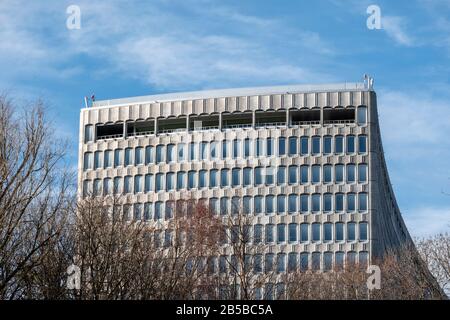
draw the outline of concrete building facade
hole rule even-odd
[[[81,110],[80,127],[78,183],[80,196],[119,193],[124,195],[126,209],[131,219],[140,219],[159,224],[163,231],[166,221],[171,219],[177,200],[189,198],[202,199],[220,215],[232,214],[237,206],[254,217],[253,234],[267,244],[268,251],[285,260],[285,265],[294,264],[303,269],[331,269],[334,265],[353,260],[368,263],[388,249],[411,241],[397,205],[385,164],[378,120],[376,94],[369,82],[320,85],[310,85],[233,89],[168,94],[93,102],[92,106]]]

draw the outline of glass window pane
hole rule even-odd
[[[312,183],[315,184],[320,183],[320,173],[321,169],[320,165],[313,165],[312,168]]]
[[[297,208],[298,196],[295,194],[290,194],[288,198],[288,212],[291,213],[295,213],[297,212]]]
[[[229,170],[227,169],[222,169],[221,172],[221,187],[225,187],[229,186],[229,182],[228,175]]]
[[[339,165],[335,165],[335,182],[338,183],[342,183],[344,178],[344,166],[340,164]]]
[[[361,193],[358,195],[359,201],[359,211],[367,211],[368,206],[367,201],[367,193]]]
[[[303,184],[307,184],[309,179],[309,173],[308,175],[309,167],[306,165],[302,165],[300,171],[301,179],[301,183]]]
[[[300,151],[301,155],[305,155],[309,154],[308,137],[304,136],[300,138]]]
[[[282,243],[286,241],[286,225],[284,224],[278,224],[277,227],[277,241],[278,243]]]
[[[343,136],[335,136],[335,153],[338,154],[342,154],[344,152],[343,149]]]
[[[309,196],[306,194],[302,194],[300,197],[300,209],[302,213],[308,212],[309,210]]]
[[[273,138],[267,138],[266,141],[266,156],[270,156],[269,157],[274,155],[274,152],[273,147],[274,149],[273,142]]]
[[[145,177],[145,192],[149,192],[154,191],[153,180],[153,175],[151,174],[146,174]]]
[[[123,150],[121,149],[116,149],[114,152],[114,167],[117,167],[122,166],[123,160]]]
[[[187,157],[186,156],[186,145],[183,143],[181,143],[177,145],[177,159],[179,162],[184,161],[185,161]]]
[[[156,163],[160,163],[164,161],[164,155],[163,150],[164,152],[164,146],[162,145],[158,145],[156,148]]]
[[[319,136],[316,136],[312,137],[312,153],[313,155],[317,155],[320,154],[320,138]]]
[[[147,146],[145,149],[145,165],[150,164],[154,162],[154,147],[152,146]]]
[[[295,223],[290,223],[289,226],[289,242],[296,242],[297,240],[297,224]]]
[[[331,212],[332,210],[332,194],[326,193],[328,194],[324,194],[324,212]]]
[[[295,184],[297,183],[298,167],[294,165],[290,165],[292,166],[289,166],[289,173],[288,171],[289,179],[289,184]]]
[[[284,166],[279,166],[277,172],[277,184],[280,185],[285,184],[286,182],[286,167]]]
[[[348,136],[347,137],[347,144],[346,142],[347,148],[347,153],[350,154],[354,153],[355,151],[355,136],[351,135],[350,135]]]
[[[302,223],[300,226],[300,231],[301,241],[303,242],[307,242],[309,238],[309,233],[308,235],[309,228],[309,224],[305,223]]]
[[[256,167],[254,170],[255,181],[255,185],[259,185],[263,184],[262,169],[261,167]]]
[[[241,169],[239,168],[233,168],[232,171],[232,186],[239,186],[240,184],[240,177]]]
[[[356,181],[355,178],[355,170],[356,172],[355,166],[354,164],[351,164],[347,165],[347,183],[352,183]]]
[[[274,196],[270,195],[269,195],[265,197],[265,202],[266,214],[270,214],[274,213]]]
[[[344,195],[341,193],[337,193],[335,196],[335,210],[338,212],[342,212],[344,209]]]
[[[206,186],[206,177],[207,171],[205,170],[200,170],[199,173],[198,188],[206,188],[207,184]]]
[[[279,137],[278,140],[278,155],[281,156],[285,155],[286,153],[286,139],[283,137]]]
[[[368,224],[366,222],[363,222],[359,223],[359,239],[360,241],[364,241],[368,240]]]
[[[286,199],[285,195],[278,195],[277,198],[277,212],[278,214],[285,213],[286,210],[285,205]]]
[[[252,183],[251,179],[252,173],[252,169],[250,168],[244,168],[243,173],[243,185],[246,186],[250,186]]]
[[[343,241],[344,239],[344,224],[340,222],[339,222],[335,224],[335,233],[336,241]]]
[[[358,138],[358,143],[359,153],[361,153],[362,154],[367,152],[367,136],[363,135],[360,135]]]
[[[325,136],[323,139],[324,146],[323,147],[324,150],[323,151],[324,154],[331,154],[332,152],[332,137],[330,136]]]
[[[356,224],[353,222],[349,222],[347,225],[347,240],[352,241],[356,240],[355,237],[356,237],[355,232]]]
[[[324,223],[323,228],[324,228],[323,233],[324,231],[324,241],[332,241],[332,223]]]
[[[312,226],[312,241],[320,241],[320,224],[318,223],[313,223]]]
[[[218,186],[218,171],[217,169],[213,169],[210,171],[209,178],[210,182],[209,183],[210,188],[213,188]]]
[[[359,164],[358,169],[358,182],[361,183],[366,183],[367,181],[367,165],[365,164]]]
[[[321,208],[320,207],[320,194],[313,194],[312,197],[312,211],[315,212],[319,212]]]
[[[289,137],[289,155],[292,156],[296,155],[297,153],[297,137]]]
[[[332,181],[332,166],[330,165],[324,165],[323,168],[323,182],[326,183],[331,183]]]
[[[262,201],[263,197],[261,196],[255,196],[254,199],[254,209],[255,215],[261,214],[263,211],[263,206]]]
[[[359,106],[357,112],[357,119],[358,125],[365,125],[367,122],[367,108],[364,106]]]

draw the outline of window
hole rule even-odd
[[[130,176],[125,176],[124,179],[124,193],[130,193],[132,192],[131,187],[132,189],[132,177]]]
[[[130,148],[126,148],[125,151],[125,166],[129,166],[133,164],[133,160],[132,158],[133,154],[132,153],[132,149]]]
[[[312,168],[312,182],[313,184],[317,184],[320,183],[320,173],[321,169],[320,165],[313,165]]]
[[[344,152],[343,149],[343,136],[335,136],[335,153],[338,154],[342,154]]]
[[[313,252],[312,255],[311,269],[315,271],[320,270],[320,262],[321,254],[318,252]]]
[[[106,195],[112,194],[112,179],[110,178],[105,178],[103,181],[103,194]]]
[[[265,197],[265,202],[266,214],[270,214],[274,213],[274,197],[273,195],[269,195]]]
[[[288,211],[290,214],[298,212],[297,211],[297,206],[298,196],[295,194],[290,194],[288,198]]]
[[[300,269],[301,271],[305,271],[308,270],[309,264],[308,259],[309,261],[309,254],[305,252],[304,252],[300,254]]]
[[[262,232],[263,226],[260,224],[256,224],[253,229],[254,229],[254,233],[253,242],[254,244],[258,244],[262,243]]]
[[[96,196],[100,196],[101,194],[101,180],[99,179],[95,179],[93,182],[93,195]]]
[[[85,139],[85,143],[93,141],[93,135],[94,137],[93,130],[93,125],[87,125],[86,124],[84,133]]]
[[[320,138],[319,136],[315,136],[313,137],[312,138],[312,155],[316,155],[320,154]]]
[[[359,211],[364,212],[365,210],[366,212],[368,207],[367,202],[368,202],[367,193],[360,193],[358,197],[359,203]]]
[[[135,203],[134,206],[134,220],[137,221],[141,220],[142,215],[142,211],[143,207],[142,203]]]
[[[154,163],[154,147],[152,146],[147,146],[145,149],[145,164],[147,165],[153,163]]]
[[[278,224],[277,227],[277,242],[280,243],[284,243],[286,240],[286,225],[284,224]]]
[[[162,173],[157,173],[155,179],[155,191],[158,192],[163,190],[164,180],[164,174]]]
[[[267,138],[266,141],[266,156],[268,156],[269,157],[274,155],[273,144],[273,138]]]
[[[148,202],[147,201],[144,205],[144,220],[147,221],[151,220],[152,216],[152,203]]]
[[[159,201],[155,203],[155,212],[154,219],[155,221],[158,220],[162,219],[162,206],[164,204],[160,201]]]
[[[282,185],[286,183],[286,167],[284,166],[279,166],[277,172],[277,183],[278,185]]]
[[[253,199],[249,196],[244,196],[243,199],[243,213],[249,215],[251,212],[251,199]]]
[[[289,137],[289,156],[293,156],[297,154],[297,137],[293,136],[294,137]]]
[[[343,212],[344,210],[344,195],[342,193],[339,193],[335,194],[335,211],[338,212]]]
[[[177,173],[177,190],[180,190],[186,188],[186,172],[182,171],[178,172]]]
[[[214,215],[215,215],[219,214],[220,210],[219,206],[219,202],[217,198],[210,198],[209,201],[209,208]]]
[[[256,167],[254,170],[254,175],[255,185],[262,185],[263,183],[262,171],[262,167]]]
[[[285,272],[286,270],[285,266],[286,262],[286,254],[284,253],[278,253],[277,256],[277,272],[280,273]]]
[[[255,215],[261,214],[263,210],[262,205],[262,201],[263,197],[261,196],[255,196],[254,199],[254,211]]]
[[[114,167],[117,167],[115,168],[122,166],[123,162],[123,150],[121,149],[116,149],[114,152]]]
[[[141,175],[136,175],[134,178],[134,193],[136,193],[143,192],[143,176]]]
[[[274,241],[274,225],[272,224],[266,224],[265,229],[265,242],[268,243],[273,243]]]
[[[355,178],[355,165],[353,164],[348,164],[347,167],[347,183],[354,183],[356,181]]]
[[[227,215],[228,213],[228,206],[229,198],[227,197],[222,197],[220,200],[220,214],[223,215]]]
[[[285,213],[286,209],[285,207],[286,197],[285,195],[278,195],[277,198],[277,212],[278,214],[282,214]]]
[[[101,157],[102,153],[101,151],[96,151],[94,154],[94,170],[98,169],[102,167],[101,161]]]
[[[232,185],[233,187],[241,185],[240,184],[240,177],[241,169],[239,168],[233,168],[232,171]]]
[[[368,153],[367,152],[367,136],[363,135],[360,135],[358,138],[358,146],[359,150],[358,150],[360,154]]]
[[[359,106],[357,110],[357,121],[358,125],[365,125],[367,122],[367,108],[364,106]]]
[[[234,139],[233,142],[233,157],[234,159],[241,158],[241,144],[240,140],[236,139]]]
[[[205,184],[207,183],[206,176],[207,171],[205,170],[201,170],[199,171],[198,180],[198,187],[199,189],[204,188],[206,188],[207,185]]]
[[[210,156],[211,160],[215,160],[218,159],[219,151],[219,143],[216,141],[212,141],[210,145]]]
[[[273,253],[269,253],[265,255],[264,268],[266,273],[273,271],[274,254]],[[264,291],[267,291],[267,287],[266,290]]]
[[[175,189],[175,174],[172,172],[170,172],[166,174],[166,191],[171,191]]]
[[[301,184],[307,184],[309,179],[308,174],[309,169],[307,165],[302,165],[300,168],[300,174]]]
[[[324,223],[323,226],[324,241],[327,242],[333,241],[332,240],[332,228],[333,224],[331,223]]]
[[[177,145],[177,161],[179,162],[186,161],[187,157],[186,150],[186,145],[183,143],[181,143]]]
[[[229,186],[229,182],[228,175],[229,170],[227,169],[222,169],[221,172],[221,187],[225,187]]]
[[[84,155],[84,164],[83,166],[84,170],[89,170],[93,168],[92,158],[93,156],[91,152],[86,152]]]
[[[320,223],[313,223],[312,226],[312,241],[315,242],[320,241]]]
[[[263,139],[259,138],[257,138],[256,141],[255,149],[255,153],[256,157],[260,157],[263,156]]]
[[[290,165],[288,171],[288,183],[291,184],[295,184],[297,183],[298,167],[295,165]]]
[[[211,169],[209,175],[209,187],[212,188],[217,187],[218,185],[218,170],[216,169]]]
[[[250,168],[244,168],[243,173],[243,186],[246,187],[251,185],[252,183],[251,179],[252,173],[252,169]]]
[[[354,265],[356,262],[356,252],[348,252],[347,255],[347,264],[350,265]]]
[[[300,210],[303,214],[304,213],[309,211],[309,196],[306,194],[302,194],[300,197]]]
[[[196,188],[196,171],[191,170],[191,171],[188,172],[188,189],[191,189]]]
[[[308,138],[309,137],[304,136],[300,138],[300,154],[303,155],[307,155],[309,153]]]
[[[244,141],[244,157],[246,158],[250,157],[251,144],[251,140],[248,138],[247,137]]]
[[[273,185],[274,183],[274,167],[266,167],[265,170],[266,181],[266,185]]]
[[[196,151],[195,144],[196,143],[193,142],[189,143],[189,157],[190,161],[195,161],[197,159],[196,156]]]
[[[113,154],[111,150],[105,150],[104,155],[104,168],[108,168],[112,167],[113,163],[113,159],[112,158]]]
[[[236,196],[234,196],[233,198],[232,196],[231,207],[231,211],[232,215],[238,215],[240,210],[240,197]]]
[[[359,253],[359,263],[361,267],[366,267],[368,262],[368,252],[362,251],[360,252]]]
[[[307,223],[302,223],[300,226],[300,238],[301,242],[307,242],[309,240],[309,236],[308,232],[309,226]]]
[[[342,183],[344,178],[343,176],[344,174],[344,166],[342,164],[339,164],[335,165],[335,182],[338,183]]]
[[[298,242],[297,241],[297,224],[295,223],[290,223],[288,227],[288,234],[289,232],[288,238],[290,243]]]
[[[120,177],[115,177],[113,181],[114,187],[113,185],[114,189],[114,193],[117,194],[118,194],[122,192],[122,178]]]
[[[144,164],[144,151],[143,147],[138,147],[136,148],[135,149],[135,165],[140,165]]]
[[[144,190],[146,193],[149,192],[154,191],[153,180],[153,175],[151,174],[146,174],[145,177],[145,183]]]
[[[367,165],[365,164],[359,164],[358,169],[358,182],[361,183],[366,183],[367,181]]]
[[[359,223],[359,239],[360,241],[364,241],[368,240],[368,224],[366,222],[363,222]]]
[[[347,138],[346,144],[347,150],[347,154],[353,154],[355,151],[355,136],[351,135],[348,135]]]
[[[262,254],[255,254],[253,258],[253,269],[254,273],[261,273],[262,271]]]
[[[174,206],[174,201],[167,201],[165,204],[165,219],[168,220],[172,218],[173,218]]]
[[[200,151],[199,149],[200,160],[206,160],[208,157],[208,151],[207,149],[208,143],[203,141],[203,142],[200,143]]]
[[[279,137],[278,140],[278,155],[281,156],[285,155],[286,153],[286,139],[283,137]]]
[[[347,240],[350,241],[355,241],[355,232],[356,224],[353,222],[349,222],[347,225]]]
[[[229,156],[229,141],[225,140],[223,140],[222,143],[222,159],[227,159]]]
[[[335,261],[336,269],[338,270],[342,270],[344,266],[344,253],[342,252],[336,252],[335,255]]]
[[[167,163],[171,163],[175,161],[176,157],[175,156],[175,145],[173,144],[168,144],[166,150],[166,161]]]
[[[219,273],[226,273],[227,271],[227,266],[228,262],[227,261],[227,257],[225,256],[220,256],[219,259]]]
[[[323,182],[326,183],[331,183],[332,181],[332,166],[330,165],[324,165],[323,168]]]
[[[332,153],[332,137],[330,136],[324,136],[323,141],[323,153],[326,155],[328,155]]]
[[[341,222],[337,222],[335,225],[335,235],[336,241],[343,241],[344,239],[344,224]]]
[[[160,145],[156,146],[156,163],[160,163],[164,161],[164,152],[163,154],[164,150],[164,146],[163,145]]]
[[[332,263],[333,253],[331,252],[325,252],[324,255],[324,270],[326,271],[330,271],[332,268]]]
[[[332,210],[332,194],[330,193],[325,193],[323,197],[323,211],[326,212],[331,212]]]
[[[320,194],[313,194],[312,197],[312,212],[319,212],[321,208],[320,207]]]

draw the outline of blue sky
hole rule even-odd
[[[74,165],[77,157],[79,111],[83,103],[83,96],[95,93],[97,100],[165,92],[248,86],[359,81],[365,72],[375,77],[375,88],[378,94],[380,120],[387,162],[397,199],[412,236],[421,236],[450,229],[450,194],[450,149],[450,0],[376,1],[331,0],[327,1],[232,1],[192,0],[174,1],[164,0],[142,1],[43,1],[1,0],[0,5],[0,90],[24,101],[42,97],[49,103],[53,122],[58,133],[69,141],[69,156]],[[66,29],[66,7],[77,4],[81,10],[81,30]],[[368,30],[366,9],[373,3],[381,8],[381,30]]]

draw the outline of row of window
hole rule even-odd
[[[303,252],[299,253],[295,252],[286,253],[249,254],[244,257],[244,263],[243,268],[256,274],[261,273],[275,272],[279,273],[299,271],[316,270],[323,270],[328,271],[334,268],[342,268],[346,265],[354,265],[358,263],[362,266],[367,265],[369,256],[367,251],[361,251],[357,254],[356,252],[352,251],[345,253],[340,251],[336,252],[326,251],[328,252]],[[193,259],[187,263],[186,270],[190,272],[194,271],[194,264],[198,272],[211,274],[218,273],[232,273],[237,271],[241,268],[235,255],[222,255],[218,257],[214,256],[205,258],[201,258],[194,262]]]
[[[322,194],[301,194],[299,197],[297,194],[285,195],[279,195],[255,196],[233,197],[209,198],[209,208],[215,214],[226,215],[230,214],[235,215],[242,213],[248,215],[252,214],[257,215],[265,214],[270,215],[275,213],[280,214],[288,213],[292,214],[300,212],[305,213],[311,212],[317,213],[322,211],[326,213],[336,212],[340,213],[349,212],[367,212],[368,208],[368,198],[367,193],[346,193],[348,194],[338,193],[334,194],[328,193]],[[127,219],[138,221],[142,220],[147,221],[153,220],[157,221],[163,219],[168,220],[173,218],[175,213],[179,215],[189,211],[187,201],[180,200],[176,201],[169,200],[165,202],[159,201],[155,202],[137,203],[133,205],[124,205],[124,213]],[[206,200],[201,199],[200,201],[206,204]]]
[[[368,241],[368,222],[346,222],[348,223],[339,222],[335,223],[327,222],[325,223],[303,223],[299,224],[295,223],[284,224],[286,223],[272,224],[259,224],[244,226],[244,230],[239,231],[241,226],[235,225],[222,236],[222,244],[231,243],[237,243],[238,239],[247,243],[251,243],[255,245],[262,244],[285,244],[306,243],[310,242],[315,243],[341,242]],[[154,233],[154,243],[156,247],[161,246],[161,234],[164,232],[164,240],[163,245],[167,247],[173,245],[173,231],[169,229],[164,230],[166,231],[158,231]],[[182,242],[186,240],[182,238]]]
[[[91,191],[95,196],[117,193],[134,193],[185,190],[224,187],[245,187],[267,185],[278,185],[315,184],[346,183],[351,184],[357,182],[361,184],[368,182],[368,165],[363,163],[357,165],[353,164],[341,165],[304,165],[300,166],[294,165],[289,166],[244,168],[202,170],[198,171],[192,170],[187,172],[183,171],[130,176],[99,179],[85,180],[83,188],[85,195]]]
[[[136,165],[145,165],[164,162],[169,163],[173,162],[215,160],[220,159],[231,159],[248,158],[252,156],[259,157],[269,157],[275,155],[275,138],[269,138],[252,140],[248,138],[240,141],[240,139],[208,142],[198,142],[163,145],[120,149],[91,152],[85,152],[83,170]],[[277,156],[316,155],[344,154],[344,149],[347,154],[367,153],[367,136],[363,135],[356,136],[352,135],[345,136],[340,135],[335,137],[329,136],[316,136],[310,137],[304,136],[299,139],[294,136],[288,138],[282,137],[277,138]]]

